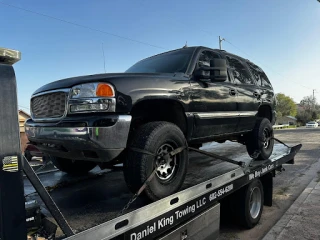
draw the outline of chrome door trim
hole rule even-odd
[[[206,119],[221,118],[240,117],[251,117],[256,115],[257,113],[257,111],[223,111],[225,112],[219,111],[221,112],[205,112],[201,113],[197,112],[198,113],[193,113],[187,112],[186,114],[188,117],[191,113],[192,114],[195,116],[200,118],[201,119]]]
[[[232,117],[237,117],[239,116],[239,112],[235,111],[227,111],[225,112],[215,112],[199,113],[195,113],[195,116],[199,117],[201,119],[219,118]]]
[[[257,111],[241,111],[240,113],[239,111],[239,116],[242,117],[250,117],[254,116],[259,112]]]

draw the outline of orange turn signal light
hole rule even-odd
[[[104,83],[100,83],[97,85],[96,92],[96,96],[99,97],[114,97],[115,95],[113,87],[108,84]]]

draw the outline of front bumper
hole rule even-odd
[[[65,158],[76,160],[86,160],[100,162],[108,162],[116,158],[126,147],[131,121],[131,115],[114,115],[109,118],[103,117],[94,119],[96,120],[87,122],[72,120],[62,121],[58,123],[36,123],[30,119],[25,123],[26,134],[30,142],[36,145],[38,149],[45,153],[55,156]],[[101,122],[107,122],[110,120],[108,124],[103,125]]]

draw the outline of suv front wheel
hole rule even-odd
[[[143,193],[146,196],[151,200],[155,201],[170,195],[178,191],[183,183],[187,171],[188,161],[188,152],[186,148],[181,152],[173,156],[165,157],[167,154],[180,147],[187,146],[184,135],[177,125],[167,122],[159,121],[157,122],[149,122],[140,127],[134,134],[129,147],[127,157],[124,162],[124,174],[125,180],[130,190],[135,193],[143,184],[154,170],[156,167],[156,171],[154,176],[148,184]],[[134,149],[139,149],[139,151],[135,151]]]
[[[246,144],[247,151],[250,156],[251,157],[257,160],[264,160],[268,159],[271,155],[273,150],[274,142],[273,136],[274,138],[273,130],[272,126],[270,122],[267,118],[258,118],[255,126],[253,130],[249,135],[248,133]]]

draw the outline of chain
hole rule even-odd
[[[128,202],[118,214],[117,217],[118,217],[124,214],[124,213],[137,198],[139,196],[136,194],[134,194]]]
[[[147,186],[147,185],[153,178],[157,170],[157,168],[158,166],[156,165],[154,170],[153,171],[144,183],[136,193],[132,196],[128,202],[118,214],[117,217],[121,216],[130,206],[137,198],[143,191]]]
[[[268,137],[270,138],[261,139],[263,138],[258,139],[262,142],[268,141],[270,140],[274,140],[285,146],[290,149],[291,147],[286,144],[280,140],[274,137]],[[261,152],[258,150],[256,151],[252,154],[249,156],[253,158],[259,157],[258,156]]]
[[[273,139],[278,142],[289,148],[292,148],[286,144],[278,139],[273,137],[272,139]]]
[[[258,139],[262,142],[269,141],[270,140],[274,140],[280,143],[281,144],[282,144],[287,147],[290,148],[292,148],[280,140],[274,137],[268,137],[270,138],[266,138],[264,139],[262,138]]]
[[[158,165],[156,163],[156,165],[153,171],[149,176],[147,179],[140,188],[130,199],[120,212],[118,213],[117,217],[118,217],[124,214],[124,213],[130,206],[138,197],[144,190],[147,186],[150,181],[152,180],[156,173]],[[163,156],[155,154],[152,153],[145,150],[134,148],[130,148],[130,150],[145,154],[153,156],[159,158],[164,158],[170,156],[172,157],[173,156],[181,152],[188,147],[184,146],[182,147],[180,147],[168,153]]]

